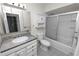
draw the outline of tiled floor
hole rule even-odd
[[[69,56],[64,53],[60,51],[53,47],[52,48],[51,47],[49,51],[45,51],[39,47],[38,48],[38,56]]]

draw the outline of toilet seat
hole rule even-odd
[[[46,40],[40,40],[40,42],[44,45],[49,47],[50,45],[50,43]]]

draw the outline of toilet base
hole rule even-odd
[[[46,47],[42,45],[39,47],[45,51],[48,51],[48,47]]]

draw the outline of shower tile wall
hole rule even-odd
[[[51,38],[55,40],[57,40],[57,29],[58,21],[57,16],[50,16],[52,17],[47,17],[46,24],[46,36]]]
[[[64,15],[60,15],[59,18],[59,23],[58,28],[57,39],[58,41],[63,43],[69,46],[72,46],[73,41],[74,37],[75,28],[76,24],[75,26],[76,22],[76,18],[77,14],[68,14]]]
[[[72,46],[74,37],[75,28],[76,24],[75,26],[76,22],[77,13],[72,13],[70,14],[66,14],[55,16],[53,16],[49,17],[51,16],[47,17],[46,24],[46,36],[52,39],[60,42],[69,46]]]

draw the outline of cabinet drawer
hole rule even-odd
[[[33,52],[32,56],[37,56],[37,52]]]
[[[34,53],[32,54],[37,53],[37,48],[35,47],[33,48],[29,50],[28,50],[26,55],[31,54],[29,53]]]
[[[17,54],[20,54],[22,52],[26,52],[27,49],[25,48],[23,49],[22,49],[18,51],[17,50]]]
[[[24,49],[26,48],[22,49],[9,55],[10,56],[20,56],[24,55],[25,52],[26,54],[26,49]]]
[[[36,42],[32,44],[31,43],[28,47],[27,45],[27,49],[29,49],[35,46],[37,46],[37,42]]]
[[[32,55],[36,53],[37,53],[37,49],[31,49],[29,50],[24,52],[24,51],[18,53],[17,55],[22,56],[28,56],[29,54],[33,54]]]
[[[29,42],[29,44],[31,44],[37,42],[37,40],[36,40]]]
[[[16,48],[12,49],[16,51],[9,51],[5,54],[8,56],[24,56],[31,52],[32,49],[35,49],[35,46],[37,49],[37,40],[33,40],[35,41],[32,41],[28,43],[27,43],[24,45],[20,47],[17,47],[17,50]],[[9,52],[11,53],[8,53]]]
[[[37,54],[37,49],[33,48],[33,49],[28,50],[30,51],[24,52],[24,49],[22,52],[22,50],[11,54],[7,56],[36,56]]]
[[[37,48],[35,47],[32,48],[28,50],[27,49],[27,53],[29,53],[35,50]]]
[[[13,53],[9,55],[7,56],[17,56],[17,54],[15,53]]]
[[[17,54],[17,55],[22,56],[28,56],[26,55],[32,52],[35,51],[35,52],[38,52],[36,51],[35,50],[37,49],[37,46],[35,42],[32,46],[31,44],[31,46],[28,50],[26,46],[25,48],[18,51]]]
[[[33,56],[33,52],[32,52],[28,54],[26,55],[28,56]]]
[[[29,56],[37,56],[37,52],[33,52],[35,51],[31,52],[28,54],[26,55]]]

